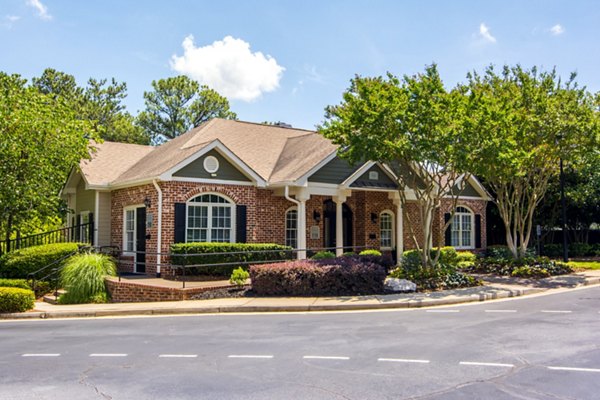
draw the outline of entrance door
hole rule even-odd
[[[325,200],[323,207],[324,234],[323,237],[324,241],[323,245],[327,248],[336,248],[336,204],[331,200]],[[350,249],[353,245],[353,214],[349,206],[345,202],[342,206],[343,244],[345,251],[350,251]]]
[[[134,271],[138,273],[145,273],[146,269],[145,261],[146,257],[145,251],[146,251],[146,207],[137,207],[136,210],[136,217],[135,230],[136,244],[135,249],[136,253],[135,262],[135,267]]]

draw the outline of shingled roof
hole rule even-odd
[[[337,146],[314,131],[215,118],[197,127],[162,145],[156,147],[107,142],[95,145],[98,149],[91,159],[80,162],[81,170],[89,185],[120,186],[157,178],[202,150],[216,141],[220,142],[260,177],[270,184],[297,180],[337,150]]]

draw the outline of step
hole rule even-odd
[[[57,298],[61,295],[65,293],[66,293],[66,291],[62,289],[59,289],[58,292],[58,296],[55,296],[54,293],[50,293],[43,296],[43,301],[50,304],[58,304],[57,302]]]

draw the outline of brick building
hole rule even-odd
[[[170,245],[177,242],[209,241],[272,243],[286,244],[298,249],[334,248],[338,254],[353,248],[374,248],[401,253],[404,249],[414,247],[406,216],[409,212],[414,229],[419,229],[417,208],[411,203],[403,211],[398,198],[396,178],[387,166],[374,162],[352,165],[337,156],[337,147],[316,132],[292,128],[218,119],[214,119],[158,147],[108,142],[97,144],[91,160],[81,161],[79,169],[73,170],[62,192],[72,214],[70,223],[95,221],[94,244],[117,246],[137,259],[135,272],[160,275],[163,256],[156,256],[156,252],[168,253]],[[485,248],[485,212],[488,195],[476,179],[472,178],[463,191],[451,229],[444,235],[446,244],[462,249]],[[438,234],[450,207],[449,202],[438,210],[434,224]],[[305,251],[298,251],[298,257],[306,257]]]

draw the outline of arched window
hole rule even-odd
[[[295,249],[297,248],[297,234],[298,214],[297,209],[294,207],[287,210],[285,216],[285,245],[291,247]]]
[[[203,194],[193,198],[187,202],[187,211],[186,242],[235,242],[233,225],[235,208],[233,203],[229,199],[217,194]]]
[[[380,244],[382,248],[386,248],[391,249],[393,246],[393,225],[394,227],[393,220],[394,220],[393,215],[390,211],[383,211],[380,215]]]
[[[451,245],[458,249],[470,249],[474,248],[474,219],[473,212],[465,207],[460,206],[456,209],[451,226]]]

